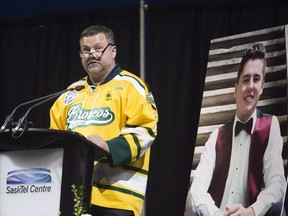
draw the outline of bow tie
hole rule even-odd
[[[253,119],[252,117],[249,121],[244,124],[238,121],[236,123],[235,132],[235,136],[236,136],[241,132],[239,131],[244,130],[249,134],[251,134],[252,125],[253,123]]]

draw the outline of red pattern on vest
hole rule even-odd
[[[248,207],[256,201],[257,197],[261,190],[263,179],[262,173],[263,169],[263,158],[268,142],[272,119],[271,115],[264,114],[257,109],[257,117],[255,126],[251,136],[251,141],[249,155],[248,175],[247,184],[246,203]],[[213,174],[212,178],[208,192],[212,197],[215,202],[215,205],[220,208],[221,203],[224,192],[226,182],[228,175],[230,163],[232,143],[232,131],[234,119],[218,129],[219,130],[215,148],[216,154],[215,168]]]

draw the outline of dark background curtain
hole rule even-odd
[[[193,157],[195,143],[209,48],[210,39],[287,24],[288,24],[288,0],[260,1],[205,0],[207,1],[192,1],[188,4],[149,5],[146,14],[146,80],[154,94],[159,112],[158,136],[152,148],[150,175],[148,183],[146,202],[146,216],[179,216],[183,215]],[[79,35],[84,28],[93,24],[105,24],[114,30],[118,49],[117,60],[123,68],[139,75],[139,7],[129,7],[127,8],[100,9],[25,17],[0,18],[0,89],[2,93],[0,97],[0,122],[4,121],[6,115],[10,113],[15,106],[23,102],[64,89],[72,82],[85,76],[78,54],[79,48]],[[33,121],[35,127],[49,127],[49,108],[52,102],[34,109],[29,116],[29,120]],[[16,120],[25,113],[20,109],[16,116]]]

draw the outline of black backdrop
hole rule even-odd
[[[192,1],[188,4],[152,5],[146,11],[146,80],[153,92],[159,111],[158,136],[152,148],[150,176],[148,183],[146,205],[146,216],[179,216],[183,215],[192,162],[196,136],[210,40],[215,38],[282,25],[288,24],[288,0],[264,0],[260,1],[250,0],[239,1],[225,0],[207,0],[205,1]],[[139,75],[139,9],[134,7],[121,8],[98,9],[87,11],[67,12],[26,17],[0,18],[0,92],[0,122],[4,121],[6,115],[19,103],[64,89],[69,84],[85,75],[80,63],[78,54],[79,46],[78,42],[80,32],[86,27],[92,24],[103,24],[112,28],[116,35],[116,41],[118,48],[117,60],[123,68]],[[34,123],[34,127],[48,127],[49,108],[50,103],[34,109],[29,117]],[[19,110],[19,115],[24,114],[23,110]]]

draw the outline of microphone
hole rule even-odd
[[[16,124],[16,125],[12,130],[12,137],[17,138],[18,138],[23,134],[26,129],[27,123],[27,118],[29,113],[33,108],[49,101],[57,97],[66,92],[71,91],[79,91],[85,88],[84,85],[80,85],[82,86],[77,86],[73,88],[67,89],[53,94],[49,95],[51,97],[46,96],[42,97],[39,103],[36,103],[29,108],[24,115],[20,118]],[[18,132],[21,127],[23,129],[21,133],[17,135]],[[40,100],[34,99],[38,101]]]
[[[35,100],[28,101],[18,105],[6,118],[4,123],[3,124],[0,129],[0,133],[2,133],[6,128],[10,128],[11,127],[13,123],[12,122],[15,112],[21,107],[29,104],[38,102],[39,101],[53,96],[57,94],[57,96],[59,92],[55,93],[52,94],[48,95],[47,95],[43,97],[34,99]],[[64,93],[66,90],[64,91],[60,91]]]
[[[42,100],[38,103],[36,103],[29,108],[24,115],[20,118],[16,124],[15,128],[12,129],[12,137],[17,138],[18,138],[23,134],[26,129],[27,122],[27,118],[29,113],[33,108],[49,101],[57,97],[66,92],[71,91],[79,91],[85,88],[84,85],[80,85],[82,86],[77,86],[73,88],[68,89],[55,93],[51,95],[49,96],[51,97],[44,96],[44,100],[42,96]],[[20,128],[22,128],[23,129],[21,133],[18,135],[17,134]],[[38,99],[37,101],[39,101]]]
[[[17,131],[13,134],[15,134],[24,123],[26,127],[27,121],[27,117],[31,109],[32,109],[36,106],[40,105],[53,99],[57,97],[66,92],[75,90],[78,91],[83,90],[81,89],[85,88],[82,84],[81,86],[77,86],[73,88],[71,88],[64,90],[38,98],[34,99],[35,100],[28,101],[18,105],[6,118],[4,123],[3,124],[0,129],[0,134],[8,128],[10,129],[13,125],[14,124],[13,119],[15,112],[21,107],[22,107],[26,105],[35,103],[34,105],[30,107],[24,115],[24,116],[19,119],[17,123],[14,131]]]

